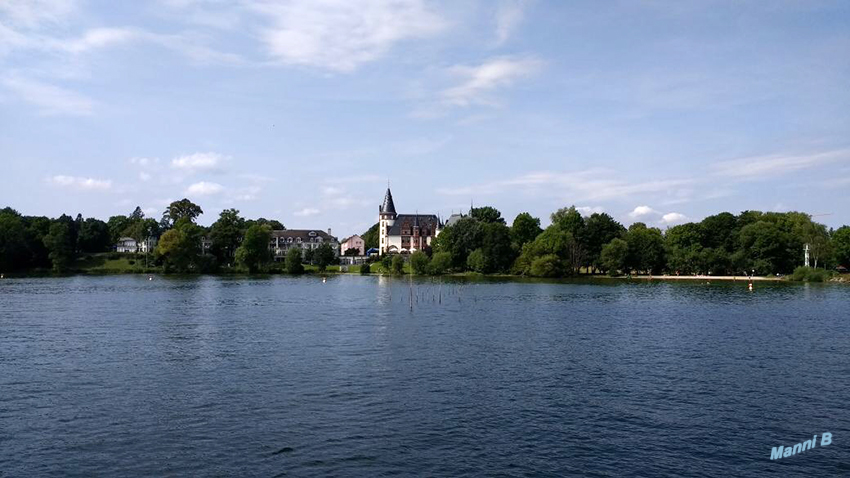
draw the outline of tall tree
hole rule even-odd
[[[540,219],[532,216],[527,212],[523,212],[516,216],[511,227],[511,236],[514,244],[520,251],[524,244],[531,242],[542,232],[540,225]]]
[[[44,237],[43,241],[49,252],[49,257],[52,263],[53,269],[60,272],[67,270],[74,258],[74,240],[71,233],[71,227],[67,221],[58,220],[50,226],[49,233]]]
[[[23,219],[16,211],[10,208],[6,208],[0,211],[0,271],[5,271],[21,269],[27,266],[27,250],[26,231]]]
[[[171,226],[172,226],[182,219],[186,219],[194,223],[199,215],[203,214],[201,207],[195,204],[188,199],[185,198],[178,201],[175,201],[171,203],[163,214],[163,222]]]
[[[87,218],[82,224],[78,236],[78,249],[82,252],[92,253],[97,252],[103,252],[109,250],[112,244],[109,228],[106,222],[94,218]]]
[[[244,238],[241,245],[236,248],[235,253],[236,262],[243,267],[247,268],[250,273],[254,273],[265,268],[271,260],[272,256],[269,250],[269,244],[271,236],[271,228],[267,225],[253,225],[245,231]]]
[[[832,243],[834,256],[838,265],[850,267],[850,226],[843,226],[832,233]]]
[[[314,250],[313,258],[320,271],[324,271],[329,266],[338,260],[333,247],[329,243],[325,242],[320,245],[319,247]]]
[[[494,208],[489,206],[482,206],[484,207],[472,208],[470,210],[470,216],[475,219],[483,223],[496,223],[505,224],[505,221],[502,217],[501,212]]]
[[[212,252],[220,261],[225,262],[234,256],[236,250],[239,246],[244,232],[247,235],[246,229],[266,227],[268,231],[272,230],[271,226],[264,224],[254,224],[246,228],[246,222],[243,218],[239,216],[239,211],[235,209],[226,209],[221,212],[218,220],[211,225],[210,232],[210,238],[212,241]],[[268,240],[264,247],[268,250]]]
[[[361,236],[364,241],[364,246],[365,250],[373,248],[378,248],[379,234],[379,223],[376,223],[366,231]]]
[[[627,264],[629,269],[647,273],[659,273],[664,269],[665,261],[664,239],[660,230],[656,228],[649,228],[643,223],[638,222],[631,225],[626,235],[626,241],[628,245],[628,259]]]
[[[201,237],[203,233],[203,229],[191,222],[189,218],[183,217],[173,227],[162,235],[156,249],[156,256],[165,266],[167,270],[173,269],[182,272],[186,272],[197,269],[200,263],[201,247]]]
[[[596,270],[599,266],[600,257],[603,246],[611,242],[613,239],[621,237],[625,234],[626,230],[622,225],[606,213],[592,213],[585,221],[585,244],[587,265]]]

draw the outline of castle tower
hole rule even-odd
[[[389,186],[388,186],[383,203],[379,208],[379,216],[378,220],[379,226],[379,255],[383,255],[389,247],[387,233],[389,229],[395,222],[397,215]]]

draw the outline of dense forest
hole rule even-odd
[[[827,270],[850,265],[850,226],[831,230],[800,211],[784,213],[745,211],[737,215],[725,212],[663,230],[638,222],[627,228],[603,212],[584,217],[573,207],[559,209],[550,215],[551,225],[542,230],[540,219],[521,212],[509,226],[498,210],[488,206],[471,209],[469,214],[441,231],[430,248],[412,253],[407,260],[383,258],[384,271],[401,271],[406,261],[413,273],[436,274],[455,272],[499,273],[545,277],[559,277],[583,274],[658,274],[769,275],[790,273],[803,264],[803,246],[808,243],[812,267]],[[51,269],[57,271],[75,270],[74,262],[87,255],[112,251],[119,237],[130,237],[140,242],[151,236],[159,239],[150,256],[150,265],[164,271],[191,272],[213,272],[222,270],[269,271],[272,258],[268,250],[270,230],[285,228],[279,221],[262,218],[254,220],[242,218],[236,209],[225,209],[209,228],[195,224],[203,210],[186,198],[170,204],[159,220],[147,217],[138,206],[131,214],[110,217],[108,221],[64,215],[58,218],[24,216],[10,208],[0,209],[0,272]],[[309,253],[305,260],[323,269],[334,262],[334,251],[327,245]],[[302,259],[295,254],[283,261],[280,271],[303,272]],[[378,246],[377,223],[362,235],[368,248]],[[203,238],[211,247],[203,249]]]

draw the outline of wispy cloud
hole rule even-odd
[[[13,25],[23,28],[32,28],[47,24],[57,24],[66,20],[77,8],[78,1],[73,0],[2,0],[0,4],[0,19],[4,19]]]
[[[112,188],[112,181],[110,180],[82,177],[62,175],[56,175],[48,178],[48,182],[57,186],[86,191],[108,190]]]
[[[837,162],[850,162],[850,149],[842,149],[817,153],[797,155],[791,154],[782,154],[741,158],[733,160],[716,163],[714,169],[717,175],[746,180],[759,179],[788,173]]]
[[[341,72],[351,72],[362,64],[376,60],[388,52],[392,46],[400,41],[431,36],[443,29],[446,23],[421,0],[371,0],[356,2],[345,0],[294,0],[283,3],[265,0],[248,1],[249,7],[266,18],[269,24],[262,33],[262,38],[270,55],[282,64],[302,65]]]
[[[3,78],[0,82],[20,99],[36,106],[41,114],[50,116],[57,115],[82,116],[91,115],[95,106],[95,102],[87,97],[71,90],[34,80],[15,76]]]
[[[470,186],[437,188],[439,194],[468,196],[487,195],[506,192],[525,191],[531,193],[537,193],[543,191],[555,192],[574,201],[602,200],[628,197],[637,194],[665,192],[669,193],[693,183],[693,179],[659,179],[642,181],[617,179],[612,171],[599,169],[592,169],[578,172],[532,172],[510,179],[489,182]]]
[[[510,36],[522,21],[524,16],[524,8],[527,1],[521,0],[502,0],[497,7],[496,14],[496,34],[497,44],[503,44]]]
[[[219,170],[226,157],[218,153],[212,152],[200,152],[187,155],[183,155],[175,158],[171,161],[171,167],[175,169],[191,173],[215,171]]]
[[[475,66],[458,65],[451,68],[450,72],[461,80],[460,84],[442,91],[441,96],[446,104],[463,107],[477,104],[482,105],[495,105],[499,102],[492,96],[496,90],[510,85],[522,78],[526,78],[535,74],[539,71],[543,64],[541,60],[533,58],[497,57]]]
[[[293,213],[295,216],[302,217],[307,217],[316,215],[320,213],[321,211],[315,208],[308,207],[303,209],[302,209]]]
[[[190,185],[185,191],[186,196],[206,196],[218,194],[224,191],[224,187],[218,183],[202,181]]]

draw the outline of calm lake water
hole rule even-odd
[[[576,475],[615,476],[850,476],[850,287],[760,284],[749,294],[745,284],[465,282],[443,283],[357,276],[248,278],[122,276],[12,279],[0,280],[0,476],[553,476]],[[834,444],[771,462],[771,447],[799,443],[823,432],[832,432]]]

